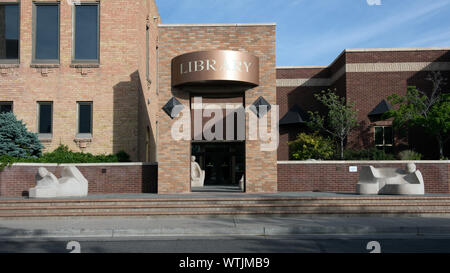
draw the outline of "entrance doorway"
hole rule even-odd
[[[228,192],[241,192],[245,191],[245,141],[235,142],[225,142],[192,142],[192,156],[196,156],[196,161],[205,172],[205,176],[204,187],[194,188],[190,189],[193,191],[210,191],[215,192],[219,191]]]

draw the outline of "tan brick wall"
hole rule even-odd
[[[269,103],[276,104],[276,88],[275,83],[276,79],[275,58],[275,25],[269,25],[252,26],[163,26],[159,28],[160,41],[159,76],[160,86],[158,114],[159,128],[158,163],[158,193],[185,193],[190,191],[190,141],[172,141],[170,130],[174,120],[170,119],[161,109],[168,100],[173,96],[189,108],[189,94],[183,91],[171,88],[171,60],[181,54],[194,51],[218,49],[244,51],[260,57],[260,86],[245,92],[245,102],[247,106],[253,103],[259,96],[263,96]],[[252,141],[246,140],[246,192],[277,192],[277,176],[276,151],[270,152],[260,152],[260,141]]]
[[[140,160],[138,136],[141,132],[138,126],[139,102],[144,99],[143,91],[148,98],[155,92],[155,86],[145,83],[145,28],[148,16],[151,25],[153,50],[156,48],[156,26],[158,22],[153,20],[153,14],[159,17],[153,0],[128,0],[100,1],[100,66],[95,68],[79,68],[71,67],[72,49],[72,7],[65,1],[60,1],[60,66],[51,68],[31,68],[32,52],[32,0],[20,0],[21,15],[20,32],[20,67],[3,66],[0,82],[0,101],[14,101],[14,113],[26,123],[30,131],[37,131],[37,101],[53,101],[53,139],[49,142],[43,142],[47,150],[53,150],[61,143],[69,146],[72,150],[79,151],[80,149],[75,141],[77,122],[77,101],[93,101],[93,138],[84,151],[96,154],[105,153],[113,153],[123,150],[130,154],[133,160]],[[155,78],[156,57],[152,49],[151,76]],[[9,0],[5,2],[18,2]]]

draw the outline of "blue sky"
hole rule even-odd
[[[273,22],[277,23],[277,66],[304,65],[329,65],[344,48],[380,48],[403,47],[450,47],[450,0],[156,0],[164,24],[228,23],[250,23]]]

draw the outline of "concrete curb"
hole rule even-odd
[[[174,227],[176,228],[165,227],[142,229],[70,229],[48,230],[39,229],[19,230],[0,230],[0,239],[28,239],[51,238],[87,238],[91,237],[104,238],[148,237],[181,236],[280,236],[319,235],[390,235],[394,234],[409,235],[450,235],[450,226],[440,227],[422,227],[418,226],[406,227],[381,227],[359,226],[334,227],[328,226],[324,227],[298,226],[285,227],[281,226],[243,226],[232,228],[227,227],[221,228],[201,228],[193,229]]]

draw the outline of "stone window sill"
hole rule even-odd
[[[35,63],[37,64],[31,64],[30,67],[33,68],[59,68],[60,66],[60,64],[39,64]]]
[[[38,139],[42,142],[52,142],[52,134],[38,134]]]
[[[100,66],[100,64],[96,63],[73,63],[69,66],[72,68],[99,68]]]
[[[92,142],[92,138],[93,138],[91,134],[77,134],[74,140],[76,142]]]
[[[18,64],[12,64],[0,63],[0,69],[14,68],[18,68],[21,66]]]

